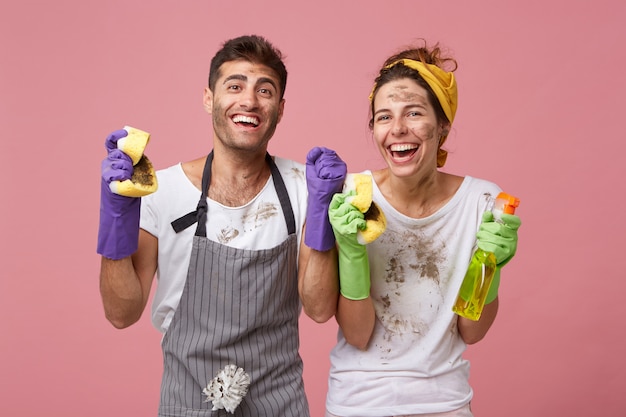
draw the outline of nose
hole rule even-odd
[[[257,107],[258,103],[257,91],[253,88],[249,88],[244,90],[240,96],[240,103],[243,108],[248,109],[253,109]]]
[[[397,136],[399,135],[403,135],[407,133],[407,127],[402,118],[396,118],[393,125],[392,134]]]

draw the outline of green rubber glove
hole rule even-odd
[[[367,298],[370,294],[370,267],[366,247],[357,242],[357,230],[363,230],[366,226],[364,215],[353,205],[345,201],[348,196],[356,195],[354,191],[347,193],[339,193],[334,195],[329,206],[329,217],[338,247],[339,263],[340,292],[346,298],[352,300],[361,300]]]
[[[501,268],[511,260],[516,253],[518,238],[517,231],[521,225],[521,221],[519,217],[515,215],[503,213],[499,221],[495,220],[492,212],[488,211],[483,214],[482,221],[477,234],[477,246],[483,250],[494,253],[496,258],[497,266],[495,274],[487,295],[485,303],[488,304],[497,298],[500,281],[500,274]]]
[[[488,304],[494,301],[498,295],[499,286],[500,282],[500,274],[501,276],[500,268],[496,268],[496,270],[490,286],[486,297],[485,300],[485,304]]]
[[[491,252],[495,255],[498,268],[501,268],[512,259],[516,252],[518,239],[517,231],[521,225],[521,221],[518,216],[509,214],[501,214],[501,221],[496,221],[492,212],[488,211],[483,214],[482,221],[477,234],[477,241],[478,247],[485,251]]]

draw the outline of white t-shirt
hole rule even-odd
[[[371,294],[377,315],[373,335],[366,351],[361,351],[346,343],[340,330],[337,344],[332,351],[327,408],[330,413],[341,416],[381,416],[444,412],[457,409],[467,404],[473,395],[469,382],[469,363],[461,357],[466,347],[458,333],[457,318],[452,309],[474,249],[476,234],[483,213],[487,208],[489,196],[496,197],[501,188],[488,181],[465,177],[458,191],[448,203],[431,216],[421,219],[410,218],[398,212],[385,200],[375,183],[373,199],[387,217],[387,228],[381,236],[367,247],[371,273]]]
[[[191,182],[183,171],[181,163],[156,172],[159,186],[157,192],[142,198],[140,227],[158,238],[158,264],[157,277],[158,283],[152,304],[152,322],[157,329],[165,333],[177,308],[186,281],[193,239],[197,223],[177,234],[172,228],[171,222],[196,209],[201,193]],[[287,236],[287,226],[271,176],[261,192],[246,205],[239,207],[226,207],[208,198],[207,231],[207,239],[240,249],[260,250],[272,248],[283,242]],[[307,193],[304,164],[274,156],[274,160],[280,172],[288,192],[295,219],[299,245],[306,214],[306,203]]]

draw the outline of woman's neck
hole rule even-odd
[[[378,186],[386,200],[399,212],[409,217],[418,219],[427,217],[433,214],[446,204],[454,195],[464,178],[436,171],[430,175],[417,178],[413,177],[399,177],[393,176],[388,168],[376,172],[374,177]]]

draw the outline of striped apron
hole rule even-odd
[[[171,223],[177,233],[197,222],[187,279],[178,307],[162,342],[164,365],[159,416],[231,416],[224,409],[212,411],[212,402],[205,402],[203,388],[227,365],[232,364],[242,368],[249,374],[251,381],[247,394],[234,412],[234,416],[249,417],[309,417],[309,412],[302,379],[303,364],[299,355],[298,322],[300,307],[297,285],[297,237],[293,212],[283,180],[271,157],[266,157],[287,224],[288,236],[284,242],[274,248],[262,250],[246,250],[225,246],[206,238],[207,201],[213,153],[207,157],[203,175],[202,195],[197,210]]]

